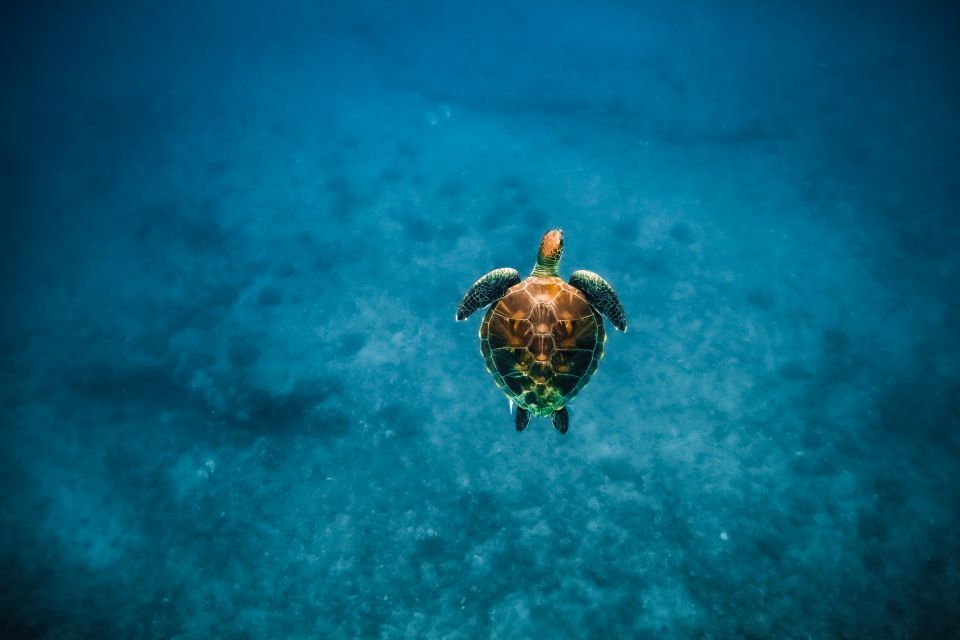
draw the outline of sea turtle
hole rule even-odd
[[[554,427],[563,434],[568,431],[569,415],[566,406],[587,383],[599,364],[606,338],[601,314],[607,317],[617,330],[626,332],[626,321],[623,308],[612,286],[597,274],[583,270],[574,272],[567,283],[558,277],[558,266],[563,250],[563,231],[555,228],[543,236],[534,268],[530,276],[522,281],[517,270],[510,268],[496,269],[477,280],[463,298],[456,312],[456,321],[463,321],[480,308],[491,305],[484,317],[480,329],[480,347],[488,370],[496,383],[517,407],[515,426],[521,432],[528,424],[531,416],[552,416]]]

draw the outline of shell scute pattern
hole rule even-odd
[[[530,277],[509,290],[485,315],[480,330],[481,351],[489,371],[496,381],[517,404],[536,415],[549,415],[569,402],[587,382],[598,366],[606,337],[601,319],[579,291],[556,277]]]

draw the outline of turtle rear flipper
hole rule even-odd
[[[517,408],[515,422],[517,432],[521,432],[528,426],[530,419],[530,415],[528,411],[518,405]]]
[[[580,270],[573,272],[568,283],[582,292],[593,307],[600,313],[608,318],[615,328],[622,332],[626,332],[626,319],[624,310],[615,291],[612,286],[596,273],[585,270]]]
[[[458,322],[464,320],[476,311],[493,303],[501,298],[509,288],[521,282],[519,273],[516,269],[508,268],[500,268],[489,272],[474,283],[463,298],[457,310],[455,318]]]
[[[554,428],[564,435],[568,431],[569,423],[569,413],[567,408],[564,407],[554,413],[552,417]]]

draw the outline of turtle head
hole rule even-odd
[[[535,266],[532,275],[537,276],[557,276],[557,268],[562,256],[563,248],[563,231],[560,229],[553,229],[545,233],[541,241]]]

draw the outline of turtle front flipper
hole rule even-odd
[[[568,431],[569,423],[569,414],[568,409],[565,407],[553,413],[552,419],[554,428],[564,435]]]
[[[573,273],[569,280],[569,284],[582,292],[586,297],[589,303],[600,313],[608,318],[615,328],[622,332],[626,331],[626,319],[624,310],[615,291],[612,286],[597,274],[586,270],[578,270]]]
[[[530,415],[528,411],[523,408],[518,406],[515,419],[515,424],[517,432],[523,431],[528,425],[530,420]]]
[[[499,268],[488,273],[475,282],[462,299],[455,316],[458,322],[466,319],[477,310],[487,306],[500,299],[508,289],[521,281],[518,270],[510,268]]]

